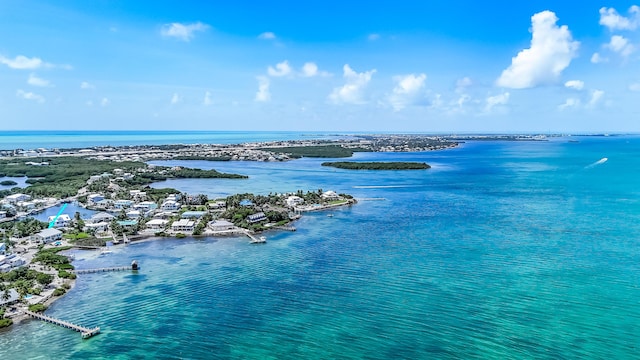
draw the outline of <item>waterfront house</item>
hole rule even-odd
[[[95,205],[96,207],[104,209],[110,208],[113,204],[114,203],[113,200],[109,199],[105,199],[98,201]]]
[[[62,232],[54,228],[49,228],[42,230],[38,233],[31,236],[31,241],[39,243],[49,243],[58,240],[62,239]]]
[[[138,223],[137,220],[124,220],[120,221],[117,221],[117,224],[121,226],[122,228],[127,229],[131,229],[136,227]]]
[[[25,202],[31,200],[31,196],[29,195],[18,193],[20,194],[14,194],[6,196],[5,199],[9,204],[16,204],[20,202]]]
[[[300,205],[304,203],[304,199],[300,197],[293,195],[294,196],[290,196],[286,199],[286,203],[288,207],[292,207],[292,208],[298,205]]]
[[[175,211],[181,208],[181,204],[173,200],[167,200],[163,202],[161,206],[161,209],[165,211]]]
[[[169,201],[180,201],[182,197],[181,194],[171,194],[167,196],[166,200]]]
[[[332,201],[340,199],[339,195],[335,192],[330,190],[325,192],[321,195],[322,199],[329,201]]]
[[[182,212],[181,218],[186,219],[201,219],[206,213],[206,211],[187,211],[183,213]]]
[[[258,213],[247,216],[247,222],[250,223],[254,223],[262,221],[267,220],[267,219],[266,215],[262,212],[258,212]]]
[[[84,230],[87,231],[91,230],[95,231],[95,233],[105,232],[108,230],[110,223],[108,222],[96,222],[94,223],[85,223]]]
[[[51,224],[53,222],[54,222],[53,227],[56,228],[66,227],[70,226],[72,221],[71,220],[70,216],[66,214],[62,214],[58,216],[49,216],[47,222]]]
[[[216,220],[208,223],[209,228],[210,228],[214,231],[220,231],[231,230],[235,228],[234,224],[228,221],[224,220]]]
[[[18,292],[14,289],[12,288],[7,290],[8,296],[6,299],[4,296],[0,296],[0,307],[4,307],[10,305],[19,301],[20,300],[20,296]],[[0,266],[0,272],[9,272],[7,271],[3,271],[3,270]],[[10,267],[9,270],[10,272]]]
[[[144,201],[134,205],[134,209],[146,212],[157,209],[159,207],[158,206],[155,202],[149,201]]]
[[[195,225],[195,221],[187,219],[180,219],[180,220],[173,222],[172,226],[171,227],[173,231],[177,231],[192,232],[194,229]]]
[[[115,217],[112,215],[108,213],[104,212],[100,212],[95,214],[88,220],[86,222],[92,223],[111,222]]]
[[[134,203],[132,200],[116,200],[113,205],[115,209],[124,209],[132,207]]]
[[[168,220],[160,219],[153,219],[149,221],[145,224],[146,229],[155,230],[164,230],[166,227],[169,221]]]
[[[94,205],[103,200],[104,200],[104,196],[100,194],[92,194],[87,196],[87,199],[89,203]]]

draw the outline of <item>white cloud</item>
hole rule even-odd
[[[603,57],[598,53],[597,52],[593,54],[590,60],[594,64],[606,62],[608,61],[608,59]]]
[[[36,94],[32,92],[26,92],[20,89],[21,90],[17,90],[16,95],[17,97],[28,100],[32,100],[36,101],[42,104],[45,100],[43,96]]]
[[[624,57],[628,57],[632,53],[635,51],[635,47],[631,44],[629,42],[625,37],[618,35],[613,35],[611,38],[609,43],[604,46]]]
[[[110,100],[109,99],[105,97],[106,98],[102,98],[101,103],[100,101],[101,106],[105,107],[106,106],[110,104]]]
[[[283,62],[276,64],[275,68],[271,66],[269,66],[267,70],[269,76],[276,77],[280,77],[285,76],[291,74],[292,70],[287,60],[283,61]]]
[[[380,35],[376,33],[373,33],[368,35],[368,40],[371,41],[375,41],[379,39],[380,39]]]
[[[311,62],[308,62],[303,65],[302,70],[302,75],[306,77],[312,77],[317,75],[318,73],[318,67],[315,63]]]
[[[167,37],[173,37],[186,42],[190,41],[193,37],[195,32],[200,31],[206,31],[209,27],[208,25],[200,22],[195,23],[187,24],[176,23],[164,24],[161,30],[161,35]]]
[[[264,76],[259,76],[257,77],[258,83],[258,91],[256,92],[255,101],[262,102],[266,102],[270,101],[271,97],[271,95],[269,90],[270,84],[270,79]]]
[[[603,97],[604,95],[604,91],[600,90],[593,90],[591,94],[591,98],[588,104],[589,107],[593,107],[598,104]]]
[[[177,94],[179,93],[174,93],[170,101],[170,102],[172,105],[177,104],[182,101],[182,97]]]
[[[333,92],[328,96],[330,100],[335,103],[345,103],[360,104],[364,103],[362,98],[363,94],[362,93],[364,89],[371,80],[372,76],[376,71],[375,69],[361,73],[355,72],[347,63],[343,67],[343,76],[346,81],[344,85],[340,87],[334,88]]]
[[[472,80],[468,77],[463,77],[465,78],[458,79],[456,82],[456,91],[460,91],[471,86],[473,84]]]
[[[259,39],[268,40],[272,40],[276,39],[276,35],[272,32],[262,32],[258,37]]]
[[[503,93],[498,95],[487,97],[486,102],[485,110],[486,112],[490,112],[494,107],[501,105],[506,105],[508,102],[510,95],[507,91]]]
[[[640,91],[640,83],[633,83],[628,86],[628,89],[631,91],[637,92]]]
[[[496,82],[498,86],[517,89],[529,88],[556,81],[564,69],[568,67],[572,59],[576,57],[580,42],[574,41],[567,25],[560,26],[556,24],[558,20],[556,14],[548,10],[537,13],[531,17],[532,27],[530,31],[532,35],[530,48],[522,50],[512,60],[512,64],[504,70]]]
[[[580,80],[570,80],[566,82],[565,82],[564,86],[568,88],[574,89],[577,90],[582,90],[584,87],[584,82]]]
[[[640,24],[640,7],[633,5],[628,9],[629,16],[627,17],[622,16],[613,8],[609,8],[603,7],[599,10],[600,16],[599,24],[607,27],[610,31],[617,30],[635,30]]]
[[[4,64],[13,69],[37,69],[43,67],[50,67],[53,65],[46,63],[37,57],[29,58],[21,55],[17,55],[14,59],[10,59],[0,55],[0,63]]]
[[[203,105],[208,106],[212,104],[211,95],[212,94],[208,91],[204,94]]]
[[[27,82],[29,85],[41,87],[46,87],[51,86],[50,82],[47,80],[37,77],[35,74],[31,73],[28,78]]]
[[[568,98],[564,103],[558,106],[559,110],[564,110],[570,108],[575,108],[580,106],[581,102],[579,99],[575,98]]]
[[[397,83],[393,90],[392,94],[389,97],[389,101],[396,112],[404,108],[408,105],[415,103],[418,99],[421,91],[424,87],[427,76],[423,73],[416,75],[412,74],[401,76],[395,76],[394,79]],[[441,102],[439,95],[438,94],[437,99]]]
[[[89,83],[85,81],[80,84],[80,88],[83,89],[87,90],[90,89],[95,89],[95,87],[94,85]]]

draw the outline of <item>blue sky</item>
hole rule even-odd
[[[638,132],[640,110],[640,8],[634,2],[616,1],[609,2],[507,1],[373,1],[366,3],[337,1],[309,2],[197,1],[57,1],[5,0],[0,5],[0,130],[110,129],[135,130],[278,130],[463,132]]]

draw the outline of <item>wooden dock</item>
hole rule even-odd
[[[266,243],[266,238],[262,236],[258,238],[248,232],[245,232],[246,236],[247,236],[251,239],[250,243],[253,244],[262,244]]]
[[[288,231],[292,231],[292,232],[297,230],[294,226],[286,225],[281,225],[277,226],[274,226],[271,228],[276,229]]]
[[[126,271],[133,271],[134,269],[130,266],[122,266],[118,267],[97,268],[91,269],[84,269],[70,270],[70,272],[77,274],[85,274],[94,273],[105,272]]]
[[[100,333],[100,327],[88,328],[68,322],[50,317],[45,315],[36,313],[26,310],[23,312],[33,318],[40,320],[73,330],[81,333],[82,339],[87,339],[91,337]]]

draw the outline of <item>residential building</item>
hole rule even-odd
[[[49,243],[58,240],[62,239],[62,232],[54,228],[49,228],[42,230],[38,233],[31,236],[31,240],[35,242],[42,243]]]
[[[93,230],[97,233],[105,232],[109,229],[110,223],[108,222],[97,222],[93,223],[85,223],[85,224],[84,230],[86,230],[84,231]]]
[[[208,225],[212,230],[217,231],[221,231],[230,230],[235,228],[234,224],[228,221],[224,220],[216,220],[215,221],[211,221]]]
[[[180,209],[181,205],[181,204],[173,200],[166,200],[162,203],[161,208],[162,210],[167,211],[175,211]]]
[[[290,196],[286,199],[286,203],[288,207],[294,207],[298,205],[300,205],[304,203],[304,199],[300,197],[293,195],[295,196]]]
[[[126,214],[127,218],[132,219],[137,219],[141,216],[141,212],[137,210],[133,210],[126,212]]]
[[[135,203],[131,200],[116,200],[113,205],[115,209],[124,209],[132,207],[134,204]]]
[[[7,212],[5,211],[0,211],[0,219],[3,219],[7,217]]]
[[[10,259],[8,263],[12,268],[15,268],[20,267],[26,264],[26,260],[20,257],[15,257],[11,259]]]
[[[191,232],[194,230],[195,224],[196,222],[192,220],[186,219],[180,219],[180,220],[173,222],[172,226],[171,227],[173,231],[178,231]]]
[[[11,271],[12,269],[11,265],[9,264],[2,264],[4,265],[0,265],[0,273],[6,273]],[[0,304],[4,304],[1,302],[3,301],[1,297],[0,298]],[[13,290],[12,288],[11,290]]]
[[[325,192],[321,195],[322,199],[330,201],[337,200],[340,198],[338,194],[333,191],[330,190]]]
[[[149,221],[148,221],[145,226],[147,229],[156,230],[164,230],[166,227],[169,221],[168,220],[160,219],[153,219]]]
[[[247,216],[247,221],[250,223],[254,223],[266,220],[267,219],[266,215],[262,212],[258,212],[258,213]]]
[[[207,212],[205,211],[187,211],[183,213],[182,212],[181,218],[186,219],[199,219],[203,217]]]
[[[121,226],[122,228],[127,229],[135,228],[136,227],[138,223],[137,220],[124,220],[120,221],[117,221],[117,224]]]
[[[115,217],[115,216],[105,212],[100,212],[95,214],[92,217],[85,222],[89,223],[111,222]]]
[[[87,196],[87,199],[90,204],[94,204],[94,205],[103,200],[104,200],[104,196],[100,194],[92,194]]]
[[[70,226],[72,221],[69,215],[65,214],[62,214],[58,216],[49,216],[47,222],[51,224],[53,222],[54,222],[53,227],[56,228],[66,227]]]
[[[134,205],[134,209],[146,212],[157,209],[159,207],[158,206],[155,202],[149,201],[144,201]]]
[[[18,193],[20,194],[15,194],[6,196],[5,199],[9,204],[16,204],[20,202],[25,202],[31,200],[31,196],[29,195]]]

